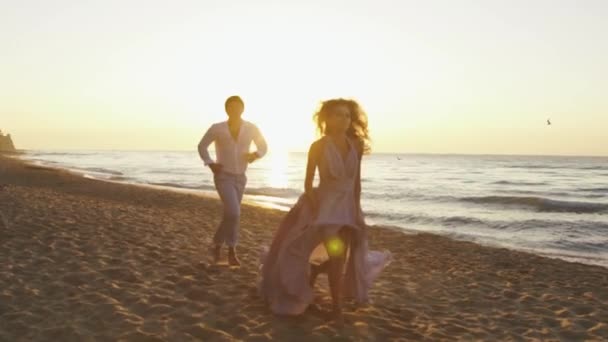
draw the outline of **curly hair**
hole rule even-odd
[[[357,143],[359,148],[362,153],[366,154],[370,152],[370,138],[368,128],[367,114],[365,112],[357,102],[349,99],[338,98],[336,99],[332,99],[321,102],[319,110],[314,114],[313,119],[316,123],[320,135],[326,135],[326,121],[329,113],[336,107],[341,106],[345,106],[348,108],[351,115],[351,123],[346,133],[346,135]]]

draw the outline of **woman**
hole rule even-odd
[[[335,320],[342,321],[342,297],[350,297],[361,303],[368,302],[368,292],[373,281],[390,261],[391,255],[387,252],[368,252],[367,230],[360,204],[361,190],[361,161],[363,154],[369,150],[368,142],[367,116],[355,100],[333,99],[322,103],[320,110],[314,116],[322,137],[310,146],[305,181],[305,192],[282,221],[266,254],[262,256],[261,280],[259,286],[260,293],[275,314],[296,315],[304,312],[313,299],[313,287],[316,276],[322,272],[328,272]],[[313,188],[314,175],[318,168],[320,179],[318,188]]]

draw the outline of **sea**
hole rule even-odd
[[[362,205],[368,223],[372,226],[389,226],[407,233],[428,232],[487,245],[509,248],[572,261],[608,267],[608,157],[485,155],[393,154],[375,153],[364,157],[362,169]],[[216,196],[211,171],[203,165],[196,151],[51,151],[29,150],[21,157],[41,165],[68,169],[87,177],[116,182],[132,183],[187,191]],[[306,160],[306,153],[296,152],[270,155],[251,164],[247,172],[248,180],[244,201],[258,205],[287,211],[302,193]]]

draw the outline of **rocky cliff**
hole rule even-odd
[[[16,152],[16,150],[10,134],[8,134],[4,135],[0,130],[0,152]]]

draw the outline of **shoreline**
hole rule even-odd
[[[19,159],[0,156],[0,258],[5,261],[0,267],[0,340],[81,340],[91,336],[102,340],[141,339],[161,341],[192,339],[211,341],[331,340],[337,338],[348,340],[520,340],[524,339],[563,340],[608,340],[608,268],[565,261],[508,249],[484,246],[428,233],[404,233],[394,228],[374,226],[370,228],[370,244],[373,249],[389,249],[393,254],[393,262],[384,270],[370,293],[373,304],[367,307],[345,306],[345,328],[339,328],[325,318],[331,304],[324,275],[317,286],[315,304],[302,316],[295,318],[276,317],[269,312],[256,293],[258,250],[269,242],[284,212],[248,204],[243,205],[241,227],[241,268],[210,267],[207,263],[207,247],[219,218],[220,202],[214,198],[168,190],[84,178],[63,170],[33,165]]]
[[[608,269],[608,259],[581,253],[520,246],[498,241],[492,241],[458,231],[448,232],[427,227],[427,229],[417,229],[393,223],[373,223],[374,220],[367,220],[373,222],[368,225],[373,228],[386,228],[395,229],[406,234],[426,233],[446,237],[453,240],[470,242],[484,246],[496,248],[504,248],[515,251],[534,254],[540,256],[572,262],[603,267]],[[85,169],[63,167],[46,163],[42,161],[29,160],[22,157],[28,154],[24,151],[20,151],[19,155],[13,154],[12,158],[44,168],[48,168],[62,172],[67,172],[77,176],[103,182],[148,188],[158,190],[171,191],[184,194],[190,194],[207,198],[218,199],[217,193],[213,190],[190,188],[177,185],[148,183],[120,179],[122,174],[118,177],[112,176],[106,178],[88,174],[98,171]],[[277,210],[286,213],[291,206],[273,203],[272,199],[281,197],[268,196],[260,193],[250,193],[246,191],[242,203],[262,208]],[[113,170],[106,170],[110,175]]]
[[[24,163],[29,164],[33,167],[43,169],[47,169],[59,172],[65,172],[75,176],[96,181],[146,188],[162,191],[170,191],[183,194],[189,194],[206,198],[219,199],[219,198],[216,192],[212,190],[206,190],[149,183],[143,183],[131,181],[125,181],[111,177],[107,179],[86,174],[85,170],[73,169],[45,164],[42,162],[29,160],[21,158],[26,153],[22,152],[18,154],[6,155],[4,156]],[[280,210],[282,212],[287,212],[289,209],[281,208],[269,204],[265,205],[264,202],[258,202],[246,197],[264,197],[264,195],[248,194],[246,193],[242,203],[263,208]],[[0,153],[0,158],[3,156]]]

